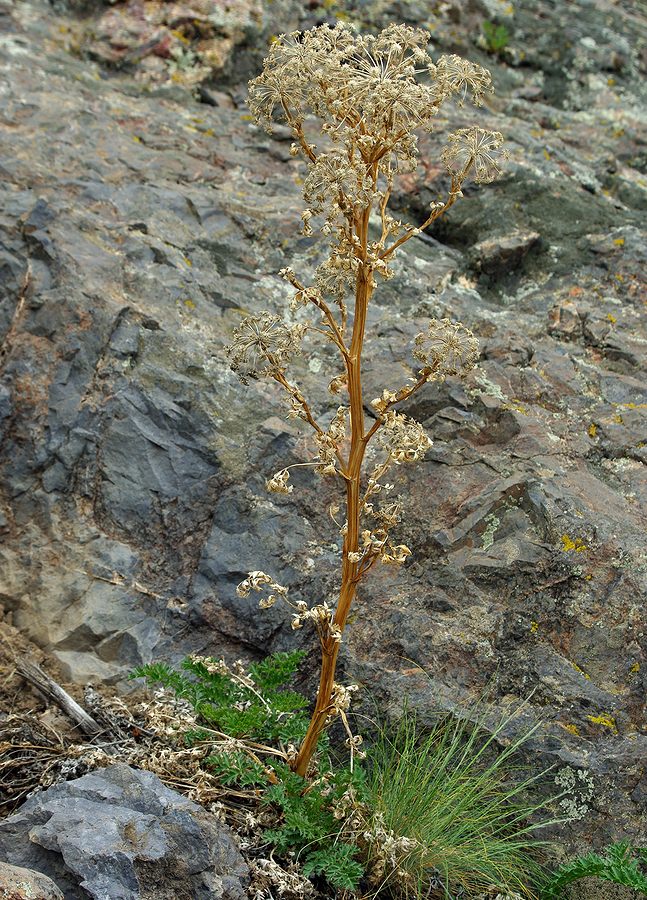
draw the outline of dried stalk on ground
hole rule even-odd
[[[344,25],[281,36],[272,46],[261,75],[250,83],[250,108],[257,121],[271,130],[274,114],[287,123],[296,138],[290,152],[303,157],[309,171],[304,183],[303,233],[311,236],[316,219],[329,255],[317,268],[313,285],[305,285],[290,267],[280,273],[295,290],[291,310],[315,307],[316,322],[286,321],[270,313],[245,318],[237,328],[229,352],[231,364],[243,382],[262,376],[274,379],[286,393],[291,415],[312,427],[318,456],[312,465],[318,474],[339,479],[345,499],[345,521],[339,527],[343,539],[340,589],[334,608],[324,601],[310,609],[304,601],[293,602],[295,629],[309,619],[317,627],[322,655],[319,688],[309,730],[292,763],[294,770],[305,777],[319,738],[329,719],[347,709],[349,692],[334,681],[339,648],[359,582],[378,561],[400,564],[411,554],[408,546],[392,543],[390,531],[401,519],[400,505],[385,479],[392,466],[421,459],[432,443],[420,425],[394,408],[431,381],[465,375],[478,359],[477,343],[469,330],[446,319],[430,321],[427,331],[416,336],[414,355],[420,365],[410,383],[387,389],[372,404],[376,418],[366,425],[362,379],[362,363],[369,306],[377,281],[392,278],[391,259],[407,242],[429,226],[454,204],[468,175],[487,183],[499,174],[501,135],[475,126],[449,134],[440,155],[451,181],[446,196],[431,203],[427,219],[416,228],[392,217],[387,208],[396,175],[416,169],[418,152],[415,130],[431,131],[442,103],[453,97],[461,103],[470,96],[477,106],[492,87],[488,71],[451,54],[433,62],[427,52],[428,32],[392,24],[377,36],[357,36]],[[335,346],[340,358],[340,372],[331,380],[329,391],[346,396],[327,427],[321,424],[298,386],[285,375],[290,358],[299,354],[306,332],[319,334]],[[269,607],[278,599],[287,600],[287,590],[263,572],[252,572],[239,587],[239,595],[262,591],[261,607]],[[291,493],[289,466],[267,480],[269,491]],[[327,149],[319,150],[308,135],[313,116],[318,119]],[[368,466],[370,443],[375,450]]]

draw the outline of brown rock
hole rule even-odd
[[[5,900],[63,900],[64,895],[52,880],[39,872],[6,863],[0,861],[0,899]]]
[[[516,231],[508,234],[481,241],[473,249],[476,267],[487,274],[499,274],[515,269],[533,246],[538,242],[540,235],[536,232],[526,232]]]

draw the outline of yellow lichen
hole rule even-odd
[[[534,621],[532,621],[530,627],[530,631],[533,635],[534,634],[538,631],[539,627],[539,626],[538,622]]]
[[[574,724],[566,723],[560,723],[565,730],[576,736],[579,736],[579,731],[578,727]]]
[[[596,716],[587,715],[586,718],[593,723],[612,730],[615,735],[618,731],[615,718],[607,714],[601,714]]]
[[[640,665],[637,661],[630,666],[629,671],[630,673],[635,674],[639,672],[640,670]]]
[[[589,675],[579,666],[575,663],[571,662],[572,667],[587,680],[590,680],[590,675]]]
[[[587,545],[583,542],[581,538],[577,537],[573,539],[568,534],[563,534],[561,538],[562,542],[562,548],[563,552],[571,552],[569,551],[582,552],[587,550]]]
[[[613,243],[618,246],[623,246],[625,242],[625,240],[622,236],[613,240]]]
[[[589,426],[588,431],[588,433],[589,437],[593,438],[596,436],[597,432],[597,426],[594,422]]]

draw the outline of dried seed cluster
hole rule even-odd
[[[431,320],[426,331],[416,335],[414,355],[424,366],[428,373],[429,380],[441,378],[451,375],[465,376],[475,365],[479,356],[478,342],[471,331],[462,325],[445,318],[440,320]]]
[[[234,332],[234,339],[228,349],[232,368],[244,383],[262,376],[274,376],[283,372],[291,358],[301,353],[301,343],[308,326],[303,324],[289,326],[279,317],[266,312],[258,316],[251,316],[244,318]]]

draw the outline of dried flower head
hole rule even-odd
[[[462,174],[473,167],[474,173],[474,180],[479,183],[489,183],[501,174],[500,161],[506,157],[506,152],[500,150],[504,137],[498,132],[490,132],[478,127],[465,128],[448,135],[448,142],[441,155],[443,161],[449,172],[454,174],[462,181]]]
[[[434,63],[427,50],[430,33],[404,25],[390,25],[377,35],[359,35],[340,22],[333,27],[323,25],[304,32],[279,36],[272,44],[261,75],[249,83],[249,107],[256,120],[271,131],[274,114],[290,126],[296,139],[289,152],[302,155],[311,169],[304,183],[304,195],[308,208],[304,215],[304,233],[312,234],[312,215],[323,213],[326,219],[321,229],[327,234],[334,234],[346,260],[346,274],[353,275],[348,266],[354,257],[348,221],[355,210],[368,208],[385,195],[381,180],[389,191],[394,173],[415,169],[418,150],[415,129],[431,130],[442,103],[453,96],[462,104],[469,96],[477,106],[492,89],[489,71],[453,54],[441,57]],[[472,164],[476,167],[477,180],[488,180],[500,136],[480,129],[467,129],[453,138],[447,151],[447,164],[460,158],[459,181],[465,178]],[[320,152],[305,133],[306,123],[311,112],[321,120],[321,129],[332,141],[332,147]],[[395,234],[407,226],[383,214],[386,234]],[[341,272],[320,272],[318,287],[329,291],[331,280]],[[385,278],[392,274],[382,259],[376,255],[376,270],[382,268]],[[470,146],[474,157],[470,164]]]
[[[447,318],[439,320],[431,320],[426,333],[422,332],[416,335],[414,355],[430,372],[431,377],[438,376],[457,375],[464,376],[478,361],[478,342],[471,331],[459,323],[453,323]]]
[[[290,476],[288,469],[284,468],[278,472],[266,481],[266,489],[270,492],[282,494],[288,494],[293,492],[293,486],[287,484]]]
[[[461,104],[467,99],[470,94],[475,105],[480,106],[486,93],[493,92],[490,73],[482,67],[451,53],[451,55],[443,56],[437,61],[434,75],[441,88],[451,94],[457,94]]]
[[[421,459],[433,443],[419,423],[411,418],[391,410],[385,414],[382,428],[378,434],[378,444],[387,451],[389,458],[396,462],[409,462]]]
[[[234,339],[226,349],[231,361],[231,369],[236,372],[243,383],[264,375],[276,376],[281,374],[291,358],[301,353],[301,343],[308,326],[304,324],[288,325],[279,317],[266,312],[258,316],[250,316],[243,319],[234,331]]]
[[[264,609],[269,608],[275,604],[279,598],[287,600],[288,589],[274,581],[270,576],[261,571],[254,571],[249,573],[248,577],[238,584],[236,591],[237,595],[245,598],[249,596],[251,591],[266,593],[266,596],[262,597],[259,602],[259,607]]]

